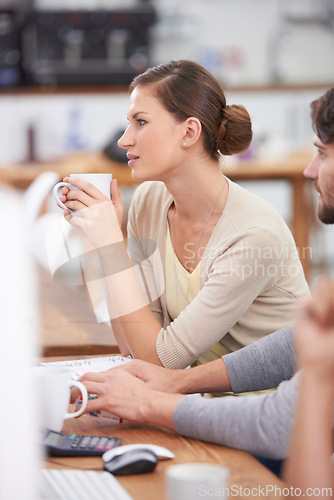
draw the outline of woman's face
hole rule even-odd
[[[183,151],[182,148],[182,138],[185,132],[185,124],[176,121],[172,114],[165,109],[157,98],[152,95],[149,87],[139,87],[135,88],[131,94],[128,113],[128,127],[118,142],[119,147],[127,149],[128,164],[132,169],[132,175],[134,179],[139,181],[150,180],[165,180],[167,175],[177,168],[181,161]]]

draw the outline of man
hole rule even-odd
[[[117,369],[102,373],[85,375],[82,380],[90,393],[98,394],[98,398],[89,402],[87,411],[103,409],[135,422],[156,424],[174,430],[182,435],[246,450],[257,455],[279,459],[287,456],[298,388],[299,373],[294,375],[295,359],[293,344],[293,329],[288,327],[272,334],[249,346],[215,361],[187,370],[169,370],[137,360]],[[314,185],[319,194],[318,218],[326,224],[334,224],[334,87],[311,104],[311,114],[315,134],[314,144],[318,152],[304,171],[305,176],[314,180]],[[244,392],[271,388],[278,386],[276,391],[259,395],[247,395],[242,397],[204,398],[200,396],[184,396],[188,393],[225,391]]]

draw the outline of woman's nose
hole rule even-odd
[[[130,136],[128,132],[128,127],[118,141],[118,143],[117,143],[120,148],[127,149],[131,144]]]

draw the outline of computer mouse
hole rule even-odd
[[[152,472],[155,468],[158,462],[158,459],[154,452],[150,450],[142,448],[131,450],[113,457],[108,462],[104,461],[104,469],[114,475],[123,475],[138,474]]]
[[[143,449],[147,449],[153,452],[157,457],[168,458],[174,458],[175,456],[173,452],[168,449],[158,445],[153,444],[141,443],[135,443],[133,444],[129,444],[115,447],[105,452],[102,456],[103,462],[109,462],[113,457],[131,450]]]

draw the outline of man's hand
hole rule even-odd
[[[331,379],[334,383],[334,280],[331,278],[320,278],[313,291],[312,297],[305,303],[296,322],[296,340],[299,363],[300,368],[309,372],[322,379]]]
[[[130,421],[143,424],[150,423],[163,426],[170,429],[174,430],[173,418],[173,414],[177,405],[184,396],[180,395],[172,395],[152,390],[141,380],[134,376],[124,370],[118,370],[114,369],[98,373],[86,373],[80,380],[85,386],[88,393],[96,395],[96,399],[89,400],[86,408],[85,413],[93,411],[102,410],[108,411],[120,417]],[[80,395],[78,389],[73,389],[71,396],[71,403]]]

